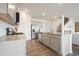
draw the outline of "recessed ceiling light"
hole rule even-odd
[[[47,14],[43,12],[42,15],[43,16],[45,16]]]

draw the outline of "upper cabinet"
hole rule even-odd
[[[0,3],[0,13],[10,13],[12,16],[12,13],[18,12],[18,4],[14,3]]]
[[[16,12],[18,12],[18,4],[15,3],[2,3],[2,4],[0,4],[0,20],[4,21],[12,25],[16,25],[16,20],[20,18],[17,18],[17,16],[16,16]],[[17,18],[17,19],[16,18]]]
[[[14,21],[16,21],[16,12],[18,12],[18,5],[14,3],[8,3],[8,13],[10,14]]]
[[[9,5],[6,3],[0,3],[0,13],[7,13],[8,10],[7,6]]]

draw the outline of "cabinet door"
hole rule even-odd
[[[47,45],[46,46],[50,47],[50,35],[48,34],[42,34],[42,40],[41,40],[43,44]]]
[[[41,41],[41,33],[39,33],[38,36],[38,41],[42,42]]]
[[[59,52],[60,44],[60,40],[59,36],[51,36],[51,48],[56,51]]]
[[[60,36],[56,36],[56,47],[57,47],[56,51],[59,52],[60,52],[60,48],[61,38]]]
[[[50,34],[47,34],[46,37],[46,41],[45,42],[46,46],[50,47]]]
[[[55,49],[58,53],[59,45],[59,40],[56,36],[55,41]]]
[[[56,51],[57,49],[57,48],[56,45],[57,47],[56,38],[55,37],[51,37],[51,48]]]
[[[16,20],[16,12],[18,12],[18,5],[15,3],[8,3],[8,12],[13,19],[15,22]],[[11,8],[12,5],[13,8]]]
[[[41,34],[43,35],[40,37],[42,37],[41,41],[44,45],[45,44],[45,40],[46,38],[45,39],[46,35],[45,34]]]

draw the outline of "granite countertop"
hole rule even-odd
[[[61,36],[63,34],[59,33],[51,33],[51,35],[57,35]]]
[[[0,37],[0,41],[13,41],[17,40],[24,39],[26,38],[24,34],[19,34],[21,35],[9,35]]]
[[[45,34],[56,35],[61,35],[61,33],[56,33],[46,32],[42,32],[40,33]]]

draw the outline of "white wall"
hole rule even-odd
[[[27,13],[24,11],[20,11],[20,24],[19,25],[18,32],[23,32],[26,36],[27,39],[26,40],[32,39],[31,38],[31,16]]]
[[[44,31],[46,32],[50,32],[51,26],[51,21],[45,21],[44,26]]]
[[[50,32],[51,22],[52,21],[41,19],[32,19],[32,24],[39,27],[41,33],[42,32]]]

